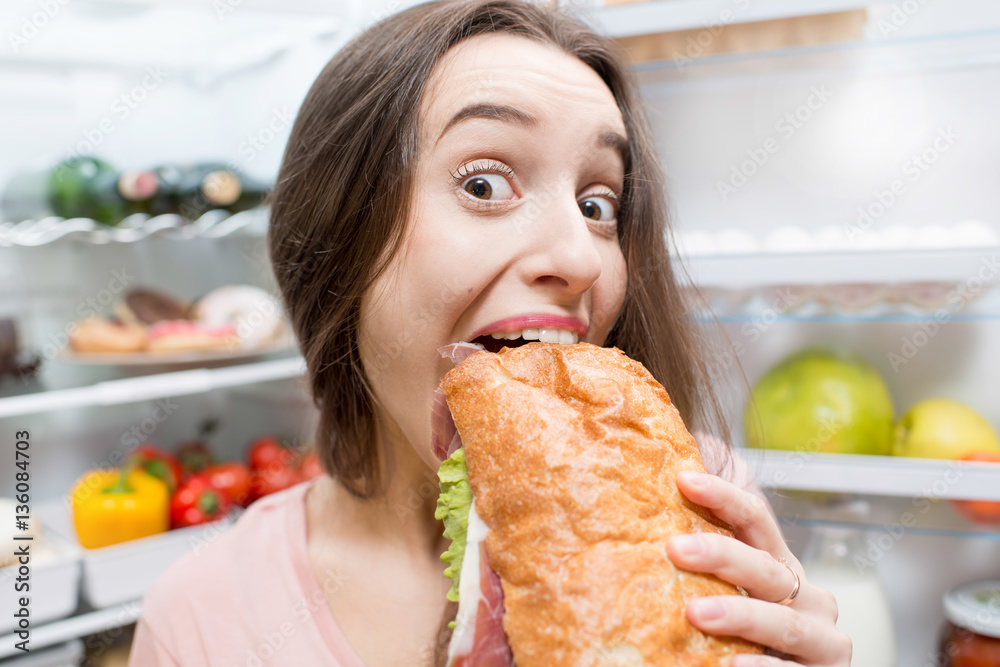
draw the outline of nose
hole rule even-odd
[[[603,268],[603,260],[598,245],[598,239],[582,214],[574,196],[555,198],[545,206],[526,211],[525,219],[521,221],[519,233],[524,235],[525,251],[521,267],[522,278],[530,285],[550,286],[571,294],[578,294],[586,291],[598,280]]]

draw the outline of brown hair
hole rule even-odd
[[[337,53],[320,74],[303,103],[293,129],[271,199],[270,252],[279,288],[306,361],[313,399],[321,414],[316,440],[323,467],[355,494],[368,497],[380,489],[380,462],[376,439],[375,402],[358,352],[361,299],[399,249],[406,221],[417,152],[419,111],[426,83],[439,60],[454,44],[474,36],[491,33],[513,34],[556,46],[588,65],[604,80],[620,107],[628,137],[624,190],[619,213],[619,240],[627,265],[628,280],[624,306],[606,342],[644,364],[666,388],[687,424],[726,432],[717,401],[710,390],[708,370],[686,318],[686,307],[673,272],[666,244],[667,218],[664,178],[636,89],[615,45],[569,15],[516,0],[432,1],[395,14],[369,28]]]

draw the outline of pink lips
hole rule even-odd
[[[514,316],[497,321],[480,328],[469,337],[470,341],[480,336],[497,332],[510,332],[517,331],[527,328],[539,328],[562,329],[572,331],[578,334],[581,341],[586,336],[588,329],[588,324],[579,318],[540,313]]]

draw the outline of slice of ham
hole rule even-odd
[[[432,406],[432,446],[435,454],[442,462],[450,457],[462,444],[442,390],[437,387]],[[438,349],[439,354],[444,358],[451,360],[453,364],[458,365],[471,355],[484,349],[482,345],[464,342],[460,342],[447,345]]]
[[[489,564],[485,543],[488,528],[478,515],[473,501],[469,513],[466,549],[463,559],[459,587],[459,607],[449,648],[447,667],[514,667],[513,658],[502,623],[504,610],[502,585],[498,576]],[[442,461],[448,458],[463,445],[443,393],[439,387],[435,395],[432,414],[432,440],[435,453]],[[458,365],[474,353],[485,350],[482,345],[461,342],[444,346],[438,349],[440,355]]]
[[[489,565],[485,544],[488,528],[475,511],[474,500],[470,509],[466,549],[462,564],[461,577],[459,584],[459,607],[449,648],[447,667],[514,667],[513,659],[502,624],[504,610],[502,589],[500,579]]]
[[[450,359],[456,366],[474,353],[485,350],[484,346],[476,343],[460,342],[446,345],[438,348],[438,353],[444,358]]]

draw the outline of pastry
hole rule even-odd
[[[70,347],[75,351],[81,353],[105,353],[136,352],[144,350],[147,345],[147,335],[145,326],[124,323],[97,316],[88,316],[76,322],[68,333]]]
[[[149,343],[148,348],[150,352],[173,352],[197,350],[233,350],[239,348],[239,340],[233,326],[208,327],[196,322],[184,320],[160,321],[149,328]]]
[[[116,303],[115,310],[116,315],[124,322],[136,325],[151,325],[160,321],[190,319],[190,306],[171,297],[161,292],[147,289],[136,289],[128,292],[125,297]]]
[[[279,301],[262,289],[247,285],[232,285],[219,288],[208,293],[198,300],[193,309],[193,316],[196,321],[208,327],[232,326],[236,330],[241,346],[247,349],[254,349],[272,342],[282,334],[284,325]]]

